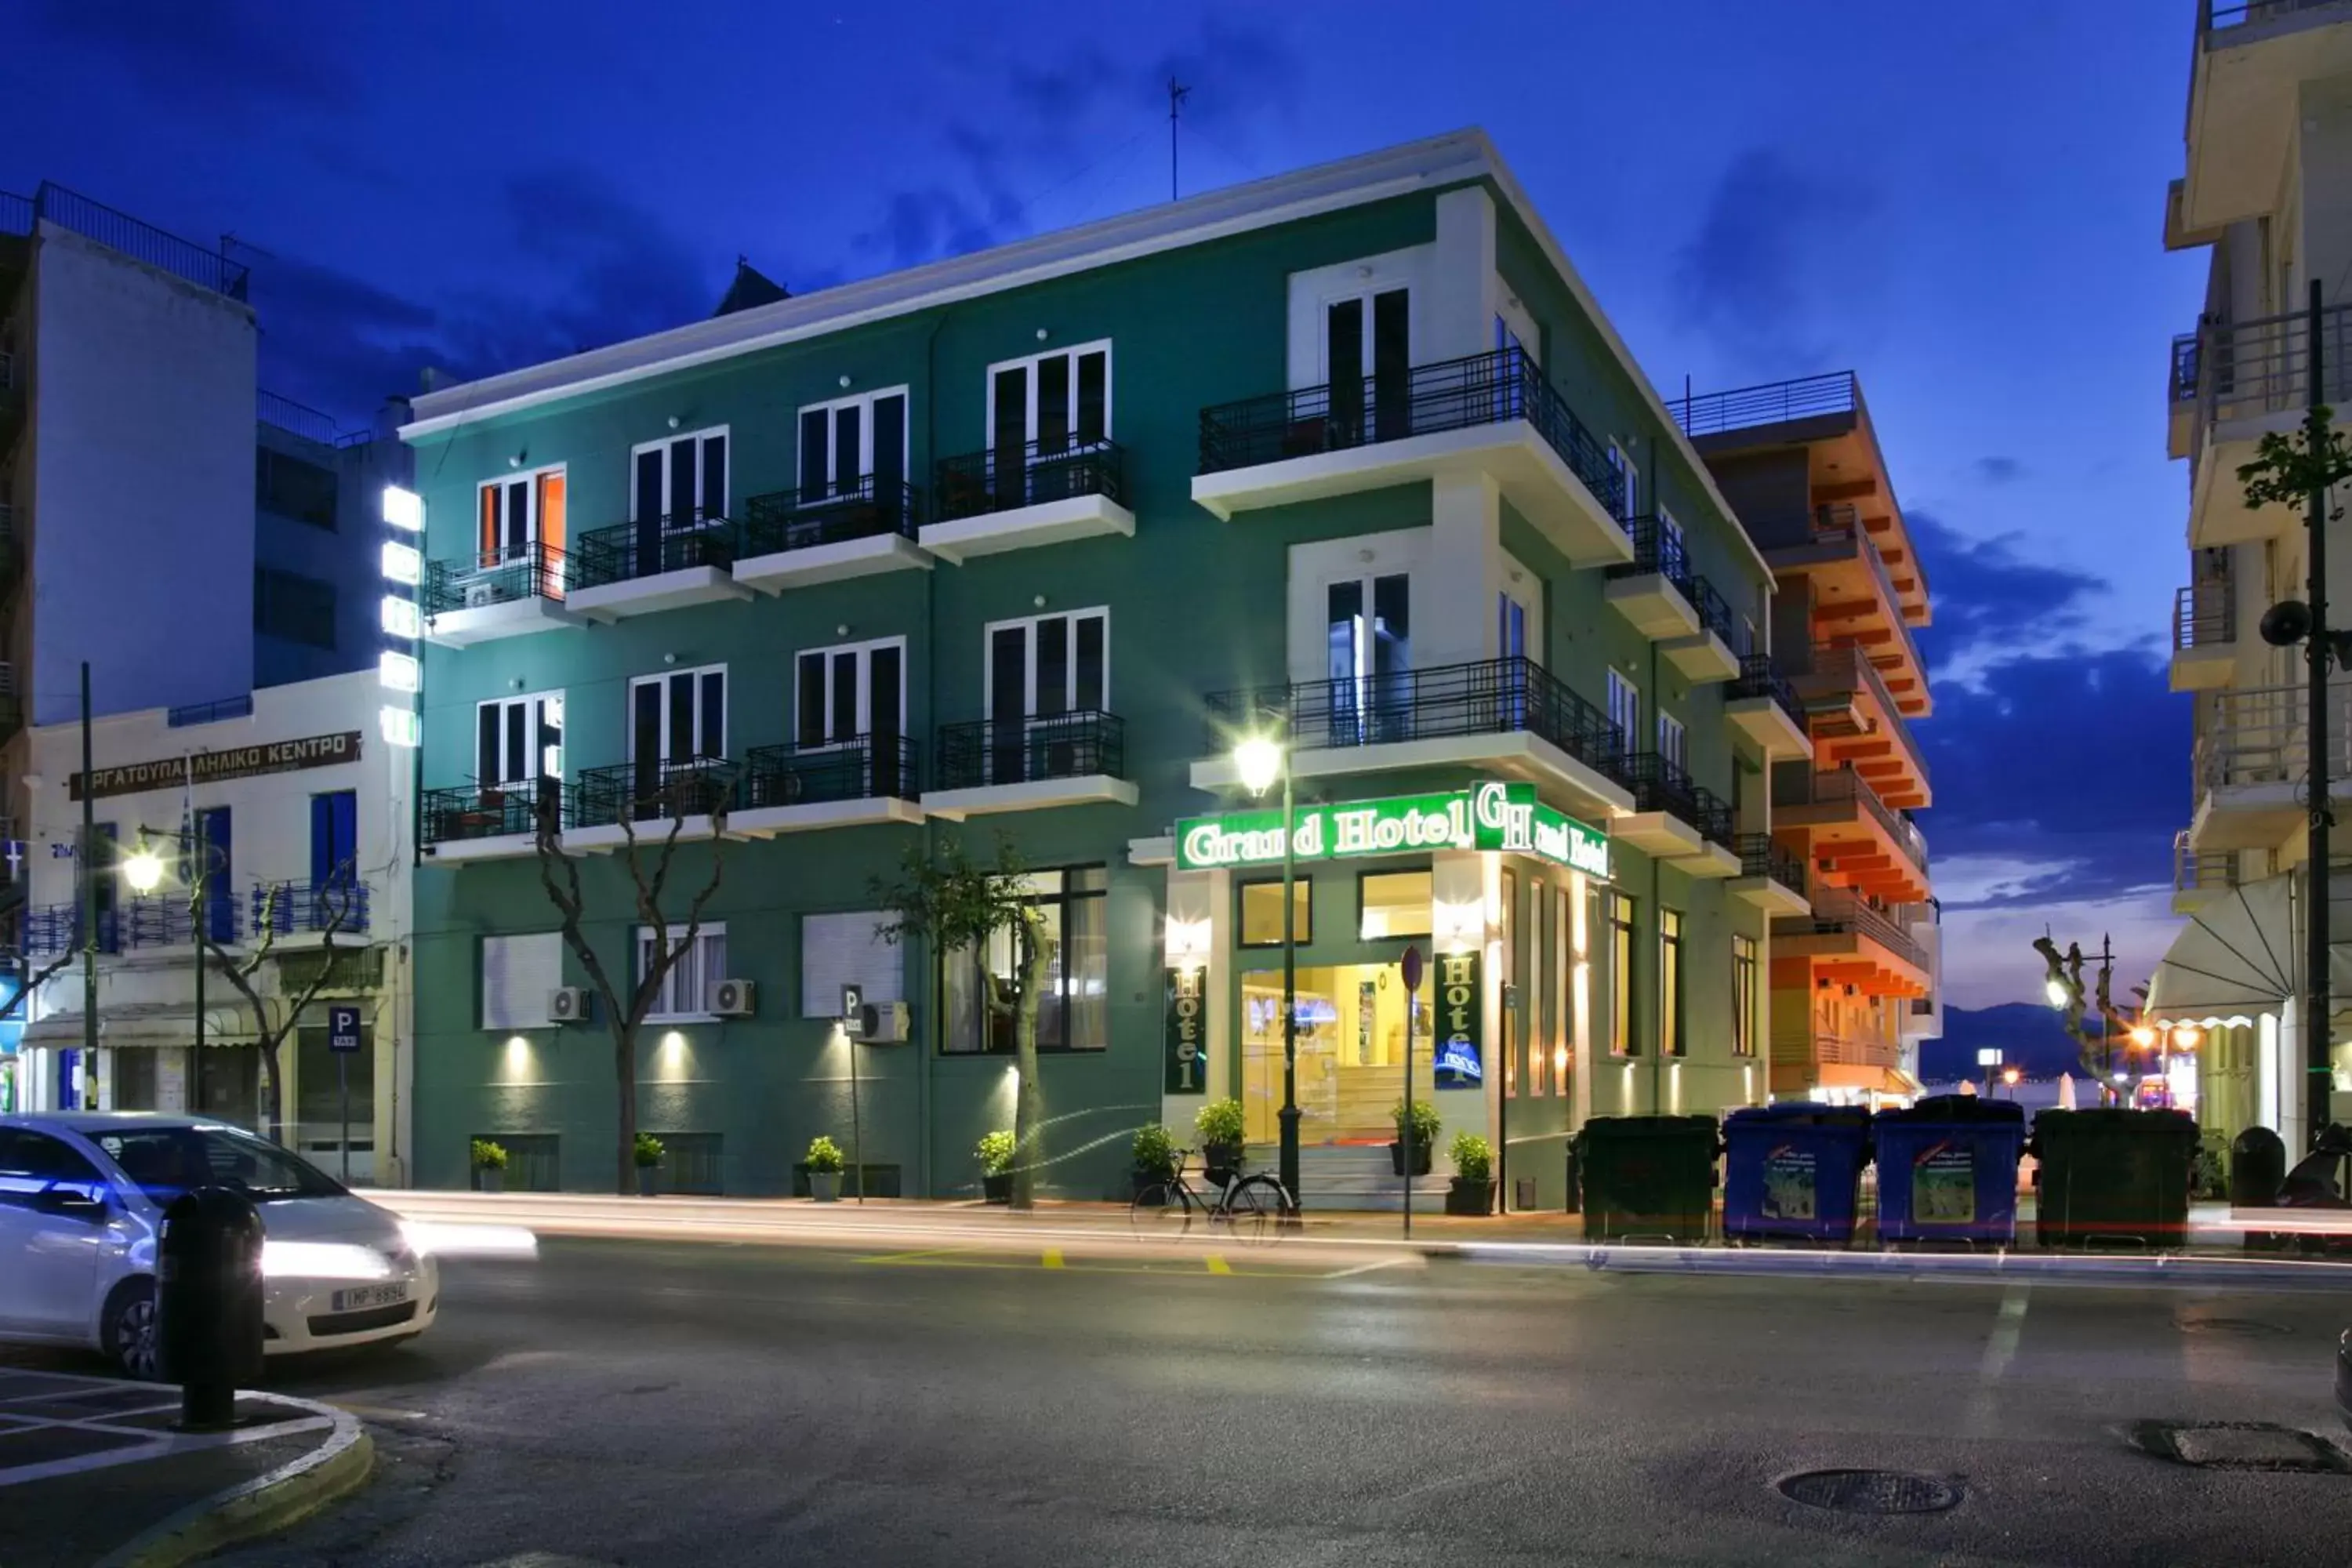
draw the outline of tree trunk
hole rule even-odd
[[[279,1053],[280,1041],[264,1041],[261,1049],[267,1100],[267,1122],[269,1139],[274,1142],[284,1144],[283,1091]]]
[[[1016,1059],[1015,1153],[1009,1206],[1024,1210],[1034,1208],[1034,1173],[1044,1163],[1042,1100],[1036,1038],[1038,1009],[1055,947],[1052,938],[1045,933],[1042,919],[1033,910],[1024,913],[1025,952],[1016,1025]]]
[[[616,1020],[614,1029],[618,1100],[615,1194],[625,1197],[635,1195],[635,1151],[637,1120],[635,1039],[637,1025]]]

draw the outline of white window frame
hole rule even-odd
[[[1410,568],[1401,571],[1357,572],[1328,578],[1321,586],[1326,643],[1324,679],[1328,678],[1329,588],[1352,583],[1358,587],[1360,605],[1353,643],[1353,660],[1349,679],[1358,683],[1359,692],[1374,678],[1370,658],[1374,642],[1375,593],[1378,581],[1401,576],[1406,579],[1407,617],[1410,624],[1415,599],[1415,574]],[[1360,705],[1371,700],[1368,695],[1360,699]],[[1412,668],[1408,652],[1407,673]]]
[[[1629,749],[1637,748],[1640,736],[1641,691],[1638,684],[1622,671],[1612,667],[1607,672],[1608,680],[1606,713],[1611,721],[1619,727],[1624,745]]]
[[[478,754],[476,760],[478,773],[480,762],[478,752],[481,710],[485,709],[498,709],[501,717],[498,728],[500,749],[503,752],[506,731],[505,714],[509,708],[520,707],[524,710],[527,727],[536,730],[535,708],[552,703],[556,710],[555,724],[560,733],[564,731],[565,691],[562,689],[478,701],[475,734]],[[561,780],[563,776],[563,752],[567,741],[557,742],[555,765],[548,768],[542,755],[538,771],[513,773],[501,767],[499,778],[477,777],[479,786],[506,785],[529,783],[541,777]]]
[[[728,667],[724,662],[684,668],[666,668],[656,673],[630,677],[625,692],[624,733],[631,760],[635,757],[636,689],[654,683],[663,687],[664,697],[661,708],[663,731],[656,746],[657,758],[666,765],[672,753],[670,731],[675,718],[667,695],[667,683],[678,676],[690,676],[696,679],[696,708],[698,714],[701,678],[716,672],[723,682],[723,698],[720,706],[720,739],[715,750],[706,746],[700,754],[712,758],[726,758],[728,732],[731,728],[731,681],[728,681]]]
[[[811,746],[802,744],[801,679],[802,660],[818,657],[825,660],[824,702],[826,707],[824,732],[832,733],[832,660],[840,654],[856,654],[857,660],[857,710],[852,734],[869,737],[872,732],[872,656],[877,650],[895,647],[898,652],[898,710],[902,734],[907,727],[908,640],[903,635],[799,649],[793,655],[791,687],[793,710],[791,731],[795,750],[802,752],[841,749],[856,742],[826,741]]]
[[[845,478],[832,472],[834,419],[843,409],[858,410],[861,471],[845,479],[852,485],[875,474],[874,405],[895,395],[905,403],[906,416],[902,418],[900,475],[909,475],[911,457],[912,401],[908,384],[903,384],[799,406],[795,412],[793,427],[798,447],[794,490],[796,507],[829,505],[840,496]],[[807,483],[808,469],[803,425],[807,415],[820,412],[827,415],[827,439],[824,450],[827,497],[817,500],[801,499]]]
[[[569,502],[567,464],[557,463],[509,473],[478,482],[476,503],[470,525],[474,542],[473,554],[478,560],[488,553],[480,549],[480,492],[495,489],[501,491],[500,519],[503,523],[504,512],[503,490],[515,484],[526,484],[526,544],[535,544],[541,539],[541,481],[549,475],[563,475],[566,479],[567,525]],[[498,560],[505,561],[507,546],[502,542],[495,555]]]
[[[638,458],[649,451],[662,454],[662,516],[667,526],[677,511],[671,500],[676,482],[671,451],[675,444],[689,440],[696,443],[696,462],[698,474],[702,442],[716,437],[726,441],[725,463],[721,480],[725,494],[720,508],[714,514],[707,505],[703,510],[705,519],[727,515],[733,497],[732,463],[736,449],[730,426],[722,425],[688,432],[674,432],[664,438],[637,444],[631,448],[626,480],[629,502],[629,522],[639,522],[636,476]]]
[[[1661,707],[1656,714],[1656,748],[1660,756],[1687,774],[1688,769],[1687,730],[1682,721],[1666,711]]]
[[[997,445],[995,389],[998,374],[1017,368],[1025,369],[1026,395],[1024,413],[1027,443],[1036,440],[1040,380],[1036,367],[1045,360],[1067,358],[1071,368],[1066,380],[1066,428],[1071,434],[1071,451],[1087,449],[1077,441],[1078,358],[1098,351],[1105,356],[1103,441],[1115,440],[1114,405],[1115,361],[1112,338],[1104,338],[991,363],[986,368],[983,380],[987,449],[993,454]]]
[[[1065,619],[1071,623],[1073,657],[1069,668],[1073,690],[1065,714],[1045,716],[1048,722],[1078,711],[1074,696],[1077,665],[1075,656],[1076,623],[1093,616],[1102,621],[1102,711],[1113,711],[1111,639],[1109,634],[1110,611],[1108,606],[1091,606],[993,621],[983,626],[983,691],[988,719],[1037,718],[1037,626],[1047,620]],[[1014,627],[1026,628],[1024,642],[1024,674],[1023,715],[999,715],[993,711],[995,638],[1000,631]]]
[[[661,995],[644,1019],[647,1022],[709,1021],[716,1016],[709,1011],[709,986],[726,977],[726,922],[703,922],[696,931],[697,950],[676,963],[664,978]],[[639,925],[634,928],[632,986],[641,984],[650,969],[655,931],[653,927]],[[686,923],[674,923],[663,928],[663,941],[673,950],[682,945],[689,928]],[[681,987],[690,987],[690,994],[680,996]],[[693,1004],[688,1007],[676,1005],[681,999]],[[719,961],[715,966],[709,963],[714,951]],[[703,973],[713,966],[720,973]]]
[[[1609,461],[1622,478],[1622,498],[1624,516],[1629,519],[1643,515],[1641,508],[1641,480],[1632,448],[1624,443],[1612,437],[1608,443]]]

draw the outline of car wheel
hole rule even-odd
[[[152,1279],[136,1279],[123,1282],[109,1300],[102,1320],[101,1343],[105,1353],[124,1376],[142,1381],[155,1381],[160,1375],[156,1293]]]

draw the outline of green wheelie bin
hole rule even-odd
[[[1591,1118],[1574,1139],[1575,1165],[1580,1178],[1584,1238],[1589,1241],[1661,1240],[1689,1244],[1706,1241],[1709,1233],[1717,1157],[1722,1148],[1718,1121],[1706,1115],[1646,1115]]]
[[[2028,1150],[2038,1158],[2036,1236],[2042,1247],[2059,1247],[2106,1243],[2136,1243],[2150,1248],[2178,1248],[2187,1242],[2190,1187],[2199,1135],[2195,1121],[2181,1110],[2095,1109],[2043,1110],[2035,1118]]]

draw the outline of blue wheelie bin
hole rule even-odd
[[[1866,1109],[1807,1102],[1790,1102],[1733,1110],[1725,1121],[1727,1169],[1724,1218],[1726,1237],[1732,1239],[1803,1239],[1843,1245],[1851,1240],[1856,1223],[1860,1173],[1870,1159],[1870,1116]]]
[[[2010,1246],[2015,1240],[2017,1176],[2026,1135],[2021,1105],[1959,1095],[1927,1097],[1911,1107],[1877,1113],[1871,1127],[1878,1171],[1879,1235],[1886,1242],[1957,1241]]]

